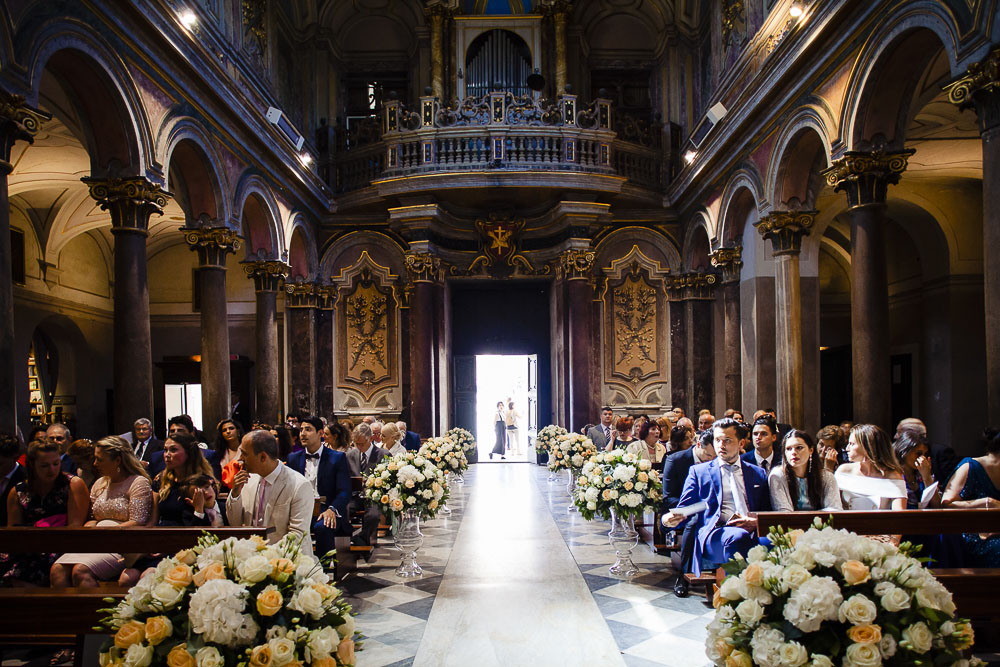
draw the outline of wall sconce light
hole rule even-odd
[[[801,1],[797,0],[793,2],[789,10],[789,15],[793,18],[797,19],[802,16],[804,11],[803,6]]]
[[[308,167],[312,163],[313,159],[311,155],[307,153],[301,153],[299,156],[300,162],[304,165],[302,166]]]
[[[683,158],[685,162],[689,165],[693,163],[697,156],[697,153],[693,150],[689,150],[684,153]]]
[[[198,16],[192,9],[186,9],[181,12],[178,18],[181,24],[186,28],[190,30],[194,28],[198,21]]]

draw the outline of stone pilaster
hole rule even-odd
[[[696,414],[698,409],[711,408],[714,397],[714,365],[712,311],[715,287],[719,279],[714,273],[691,272],[667,277],[666,284],[670,301],[671,397],[672,404],[681,407],[691,414]]]
[[[710,255],[712,265],[721,271],[721,279],[723,295],[724,329],[724,383],[726,408],[742,409],[741,341],[740,298],[740,279],[742,267],[742,245],[729,248],[720,248]]]
[[[437,432],[439,410],[438,391],[443,370],[438,352],[443,333],[440,329],[443,307],[444,264],[435,254],[428,252],[410,252],[405,255],[405,263],[412,286],[409,315],[410,333],[410,391],[409,395],[410,421],[413,429],[424,437]]]
[[[318,414],[329,419],[334,416],[334,327],[335,307],[338,295],[336,286],[330,285],[317,285],[317,303],[316,320],[317,342],[317,406]]]
[[[300,281],[285,284],[286,326],[289,354],[288,358],[290,385],[288,410],[306,416],[315,414],[317,409],[317,337],[316,312],[318,305],[317,284]]]
[[[258,421],[269,424],[276,424],[282,411],[280,396],[279,354],[277,316],[277,295],[290,270],[289,264],[278,260],[262,260],[246,262],[242,265],[248,277],[254,281],[256,296],[256,395],[255,416]]]
[[[568,361],[566,372],[569,423],[574,431],[593,420],[592,415],[597,413],[599,397],[593,379],[596,374],[596,366],[599,337],[594,335],[593,322],[593,290],[589,282],[595,259],[595,252],[588,247],[567,249],[560,254],[557,287],[563,289],[566,311],[564,343]]]

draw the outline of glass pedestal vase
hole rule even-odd
[[[611,516],[611,530],[608,534],[610,544],[616,551],[616,561],[609,569],[610,574],[623,577],[630,577],[639,573],[639,568],[631,561],[631,552],[637,546],[639,536],[634,527],[634,519],[633,515],[621,516],[612,509]]]
[[[570,497],[570,502],[567,508],[568,513],[577,511],[575,503],[573,499],[576,485],[576,475],[574,470],[570,468],[567,468],[568,479],[567,482],[567,491]]]
[[[557,482],[559,478],[558,475],[558,470],[549,469],[549,474],[546,481],[550,483]]]
[[[405,510],[399,519],[399,526],[394,535],[394,545],[402,552],[401,561],[395,572],[396,576],[402,578],[410,578],[422,575],[422,570],[416,562],[416,552],[422,545],[424,537],[420,530],[420,516],[417,510]]]
[[[464,474],[461,470],[452,474],[455,485],[464,485],[465,481]]]

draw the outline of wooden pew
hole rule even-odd
[[[76,646],[76,665],[84,665],[84,635],[96,633],[94,629],[104,615],[97,610],[113,606],[104,598],[122,599],[128,590],[115,585],[90,588],[0,588],[0,646],[31,645]],[[14,554],[41,553],[125,553],[137,551],[172,554],[182,549],[195,546],[205,530],[223,539],[230,537],[248,538],[254,535],[266,536],[265,528],[204,528],[200,527],[152,528],[104,528],[52,528],[12,527],[0,529],[0,543],[4,552]]]

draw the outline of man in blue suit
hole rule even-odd
[[[421,440],[420,435],[415,432],[407,430],[407,426],[405,422],[397,420],[396,425],[403,435],[403,439],[402,443],[404,448],[409,451],[416,451],[420,450]]]
[[[663,525],[676,528],[687,522],[696,522],[696,537],[691,565],[694,574],[700,574],[703,560],[713,568],[728,561],[737,553],[745,554],[758,543],[756,512],[771,510],[767,478],[762,469],[739,458],[747,435],[746,427],[732,418],[716,421],[713,427],[716,458],[709,462],[692,466],[688,473],[677,507],[686,507],[702,501],[707,505],[703,511],[688,518],[671,510],[663,519]]]
[[[663,499],[660,512],[665,516],[670,510],[679,505],[685,483],[690,470],[694,465],[711,462],[715,458],[714,443],[714,430],[708,429],[699,438],[692,447],[670,454],[664,458],[662,474],[663,490]],[[683,574],[691,570],[697,526],[696,522],[690,521],[685,525],[681,538],[681,571],[674,583],[673,590],[678,597],[684,597],[688,595],[689,585]]]
[[[311,528],[316,542],[316,553],[321,556],[334,549],[335,535],[350,535],[348,508],[351,491],[350,469],[346,456],[341,452],[322,446],[321,435],[324,425],[318,417],[310,416],[300,420],[300,440],[304,448],[289,455],[287,465],[304,476],[312,483],[316,496],[324,496],[318,517]]]

